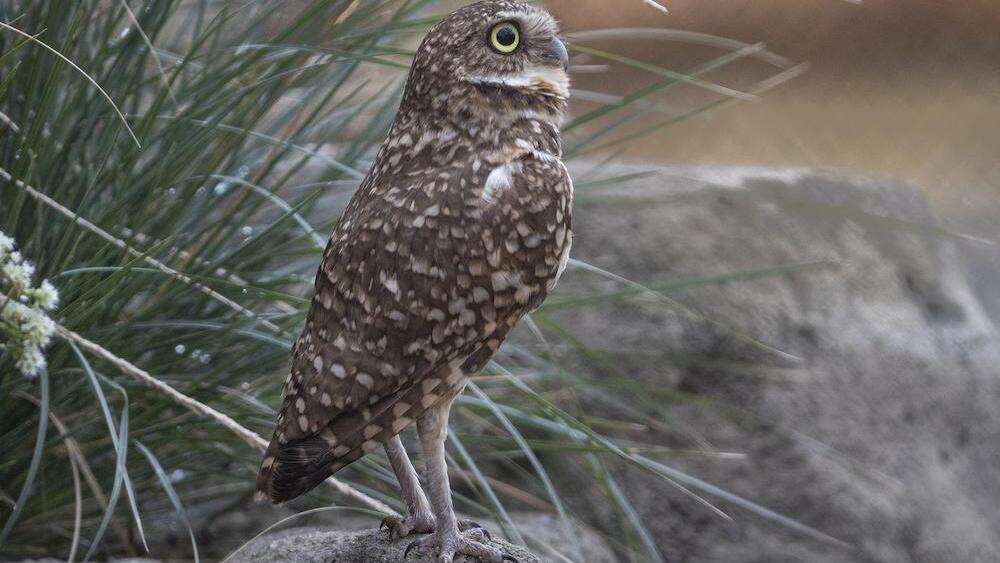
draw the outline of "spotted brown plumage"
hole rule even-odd
[[[447,475],[428,475],[434,520],[396,435],[416,421],[431,472],[443,473],[443,441],[440,464],[430,462],[443,438],[448,407],[470,376],[485,365],[523,315],[540,304],[558,280],[569,254],[572,183],[561,160],[559,130],[568,97],[565,51],[552,18],[539,9],[514,1],[485,1],[463,8],[434,27],[418,50],[396,119],[368,174],[345,211],[325,250],[305,327],[296,342],[276,428],[257,481],[258,494],[279,503],[304,493],[344,466],[385,443],[410,509],[410,521],[395,524],[399,533],[433,527],[443,561],[460,552],[500,561],[500,552],[457,531],[449,497],[438,491],[441,478],[447,494]],[[506,23],[516,25],[518,42],[513,53],[503,53],[490,43],[496,25]]]

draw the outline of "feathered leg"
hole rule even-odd
[[[408,509],[408,515],[402,518],[394,516],[389,516],[384,519],[380,528],[387,528],[390,539],[398,539],[414,533],[428,533],[434,530],[435,521],[426,497],[422,489],[416,472],[408,456],[400,437],[396,435],[386,442],[384,446],[388,458],[398,480],[402,496]]]
[[[434,534],[410,544],[406,550],[407,554],[411,549],[437,548],[440,552],[438,562],[443,563],[452,563],[456,554],[467,555],[478,558],[484,563],[501,563],[517,560],[488,543],[487,534],[480,528],[473,528],[467,531],[461,531],[453,507],[445,453],[445,440],[447,436],[447,423],[453,398],[447,398],[426,411],[417,421],[417,429],[424,452],[427,468],[426,478],[428,487],[428,493],[436,522]]]

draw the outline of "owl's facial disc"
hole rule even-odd
[[[527,118],[539,119],[554,124],[562,123],[570,96],[567,48],[560,39],[557,22],[542,9],[518,0],[481,0],[463,7],[437,24],[427,35],[417,51],[405,91],[401,114],[405,117],[428,117],[456,119],[465,124],[476,118],[500,126]]]
[[[534,99],[564,103],[569,96],[569,78],[567,73],[569,58],[566,46],[558,36],[558,30],[554,21],[549,15],[539,10],[533,10],[497,13],[487,24],[476,47],[481,52],[479,57],[469,57],[476,63],[467,66],[463,80],[499,96],[509,95],[529,102]]]

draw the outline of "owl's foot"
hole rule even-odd
[[[438,532],[412,542],[405,548],[404,559],[414,548],[419,552],[435,550],[439,550],[438,563],[453,563],[455,555],[467,555],[478,559],[483,563],[503,563],[507,562],[518,563],[517,559],[490,544],[491,540],[489,532],[477,525],[465,531],[454,529],[446,533]],[[466,520],[464,524],[474,524]]]
[[[379,531],[385,530],[389,541],[403,538],[413,534],[421,534],[432,533],[435,528],[435,522],[433,516],[428,513],[420,515],[410,515],[405,517],[393,516],[386,516],[382,521],[379,527]],[[476,521],[461,518],[457,523],[460,531],[478,530],[487,541],[492,541],[492,536],[488,530]]]
[[[389,516],[385,517],[380,525],[379,530],[387,529],[387,536],[389,540],[394,540],[406,537],[412,534],[421,534],[433,532],[435,527],[435,521],[433,516],[429,513],[414,515],[412,514],[405,517],[393,516]]]
[[[467,519],[458,519],[457,524],[460,532],[466,532],[472,530],[477,530],[485,537],[486,541],[492,541],[492,536],[487,528],[483,527],[482,525],[475,521]]]

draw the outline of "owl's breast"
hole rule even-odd
[[[475,201],[471,204],[482,227],[481,236],[485,259],[473,261],[473,266],[489,273],[493,301],[498,310],[509,310],[516,321],[523,313],[540,305],[555,284],[568,259],[571,237],[572,182],[559,159],[548,153],[526,150],[511,160],[499,163],[480,172],[481,182],[468,196]]]
[[[429,162],[406,162],[407,174],[395,173],[373,179],[335,233],[317,285],[316,326],[338,324],[353,336],[366,354],[400,366],[398,376],[406,378],[418,359],[429,365],[474,353],[495,351],[519,318],[542,303],[567,264],[571,239],[572,182],[557,156],[530,149],[493,158],[480,152],[439,165]]]

